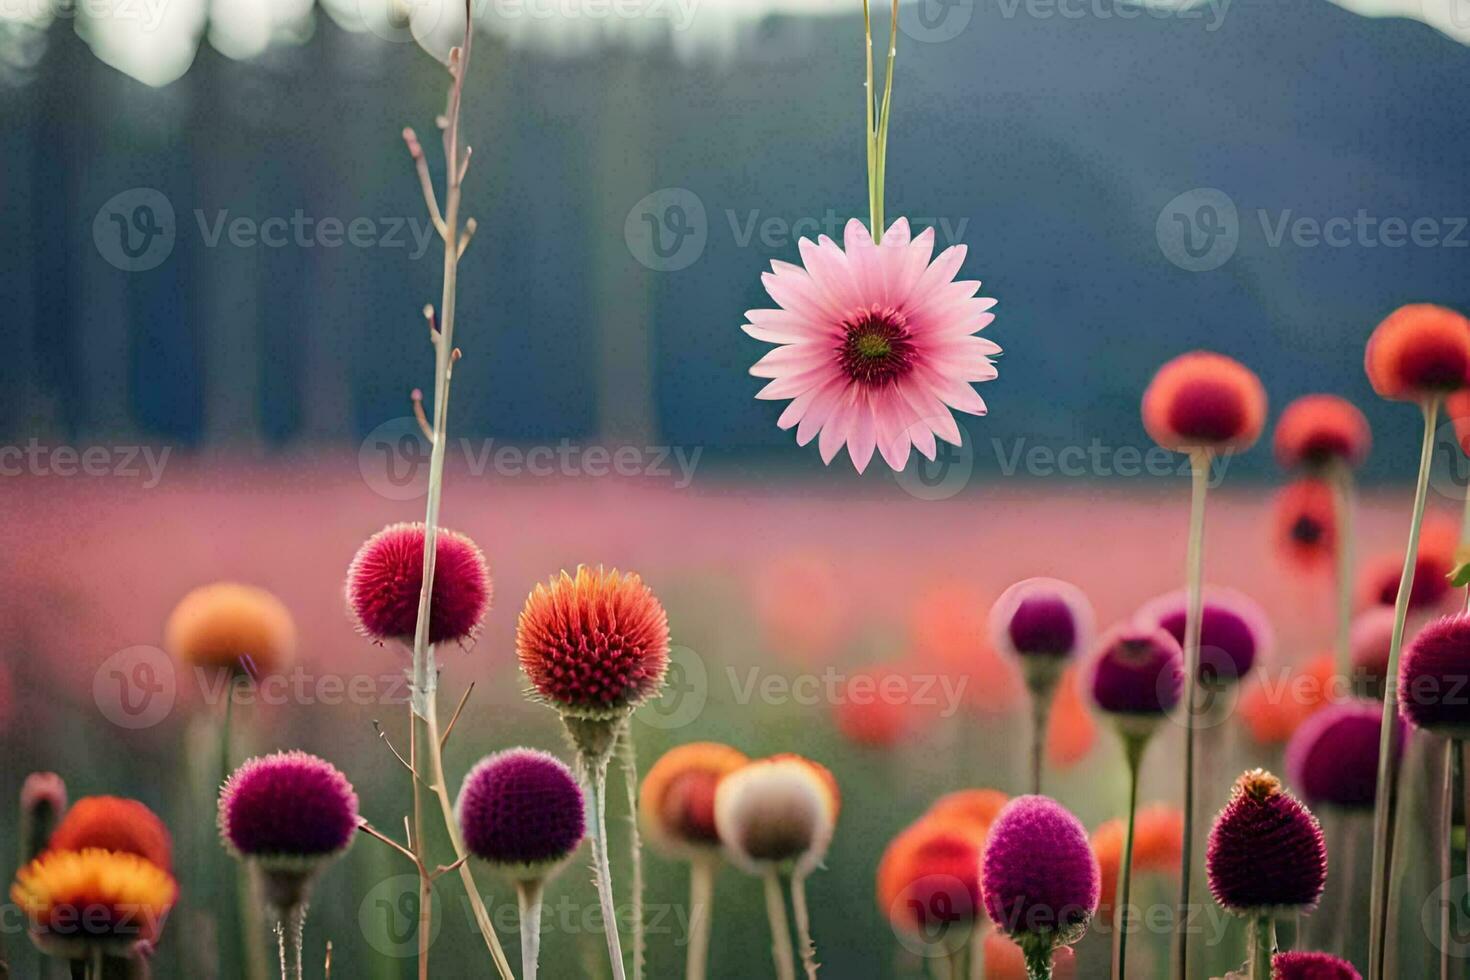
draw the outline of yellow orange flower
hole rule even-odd
[[[295,653],[297,634],[292,615],[277,597],[264,589],[232,582],[219,582],[194,589],[183,597],[171,613],[165,628],[165,643],[172,654],[184,663],[205,668],[224,668],[257,676],[278,671],[290,663]]]
[[[109,953],[125,955],[140,942],[155,943],[179,892],[174,878],[158,866],[134,854],[89,848],[78,851],[47,851],[18,872],[10,896],[26,916],[38,945],[48,952],[77,959],[100,945]]]
[[[640,822],[654,845],[672,854],[687,856],[715,851],[720,844],[714,817],[715,792],[720,778],[749,762],[745,754],[729,746],[711,742],[698,742],[679,746],[666,753],[647,772],[642,785],[639,801]]]

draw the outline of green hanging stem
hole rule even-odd
[[[898,0],[893,0],[884,89],[881,105],[875,107],[874,78],[870,8],[868,0],[863,0],[863,6],[866,48],[866,78],[865,91],[866,113],[866,151],[871,234],[875,244],[880,244],[884,226],[884,185],[893,75],[898,27]]]

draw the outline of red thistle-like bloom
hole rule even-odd
[[[721,778],[745,765],[749,760],[745,754],[729,746],[710,741],[681,745],[664,754],[649,770],[644,779],[639,797],[640,822],[655,846],[679,856],[711,855],[719,849],[720,842],[714,814],[716,789]]]
[[[877,870],[876,892],[879,908],[895,928],[936,943],[965,939],[979,917],[981,905],[980,869],[986,831],[953,820],[926,816],[897,835],[887,846]]]
[[[1382,722],[1381,704],[1359,701],[1328,706],[1312,715],[1296,731],[1286,749],[1286,771],[1307,802],[1313,805],[1330,805],[1346,809],[1370,809],[1374,806]],[[1395,745],[1401,752],[1404,739],[1400,730]]]
[[[1365,370],[1376,393],[1387,399],[1417,401],[1445,395],[1470,384],[1470,320],[1450,309],[1430,304],[1410,304],[1397,309],[1373,330],[1365,349]]]
[[[565,714],[579,717],[609,719],[624,714],[654,696],[663,685],[668,664],[669,636],[666,612],[638,575],[579,566],[574,578],[565,572],[532,590],[519,617],[516,643],[520,665],[538,693]]]
[[[576,850],[587,830],[584,797],[570,769],[552,754],[518,747],[483,758],[466,776],[456,804],[456,814],[467,850],[476,857],[507,870],[514,879],[530,881],[544,879]]]
[[[1175,357],[1160,368],[1144,393],[1142,407],[1144,425],[1150,436],[1162,447],[1181,452],[1202,449],[1216,451],[1245,450],[1255,443],[1263,430],[1266,414],[1266,393],[1258,377],[1241,363],[1217,353],[1198,351]]]
[[[1206,868],[1212,893],[1220,907],[1237,914],[1253,915],[1265,912],[1310,910],[1315,907],[1323,891],[1327,870],[1327,852],[1320,824],[1310,811],[1283,788],[1277,777],[1258,768],[1242,774],[1235,782],[1230,800],[1216,818],[1209,837],[1206,858]]]
[[[166,871],[172,871],[172,841],[170,833],[160,818],[144,804],[135,800],[109,796],[83,797],[74,803],[53,833],[47,846],[52,850],[80,851],[89,847],[136,855]]]
[[[1061,805],[1044,796],[1020,796],[1008,803],[991,826],[982,866],[984,904],[988,915],[1001,931],[1018,938],[1042,937],[1053,943],[1070,944],[1084,935],[1100,898],[1100,870],[1083,825]]]
[[[1330,566],[1338,546],[1334,495],[1331,487],[1324,480],[1307,478],[1288,483],[1277,495],[1275,509],[1276,538],[1280,552],[1293,564],[1305,570],[1315,570]]]
[[[425,531],[423,523],[398,523],[385,528],[364,542],[349,566],[345,589],[348,606],[360,632],[379,642],[392,640],[411,645],[415,636],[423,574]],[[435,560],[428,639],[430,643],[455,642],[468,645],[476,637],[492,600],[492,583],[484,555],[470,538],[441,527],[436,534]]]
[[[1362,980],[1361,975],[1352,964],[1347,961],[1325,953],[1304,951],[1289,951],[1275,954],[1272,959],[1272,980]]]
[[[1342,397],[1325,394],[1314,394],[1301,397],[1290,403],[1283,412],[1275,428],[1274,451],[1282,468],[1290,469],[1301,466],[1317,470],[1336,462],[1355,468],[1365,460],[1371,446],[1371,434],[1366,419],[1358,408]]]
[[[1424,627],[1405,650],[1400,665],[1398,697],[1401,715],[1416,727],[1451,738],[1470,738],[1470,614],[1461,613],[1434,620]]]

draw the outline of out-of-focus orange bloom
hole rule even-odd
[[[1133,863],[1135,874],[1157,872],[1176,874],[1182,855],[1183,813],[1176,807],[1162,802],[1141,807],[1136,814]],[[1121,868],[1122,856],[1126,840],[1126,821],[1120,818],[1104,822],[1092,834],[1092,843],[1101,871],[1101,887],[1098,917],[1106,922],[1111,919]]]
[[[1438,604],[1451,592],[1447,577],[1454,566],[1459,531],[1454,522],[1442,517],[1426,518],[1421,534],[1409,604],[1411,610],[1427,609]],[[1403,561],[1403,551],[1382,554],[1365,565],[1359,584],[1360,599],[1365,606],[1378,605],[1393,606],[1396,602]]]
[[[1334,657],[1331,653],[1323,653],[1299,667],[1290,669],[1282,676],[1273,677],[1262,675],[1248,683],[1240,698],[1237,709],[1255,741],[1261,745],[1281,744],[1289,740],[1301,723],[1334,698],[1344,697],[1349,693],[1345,681],[1336,680]]]
[[[911,670],[903,668],[881,667],[854,673],[848,679],[840,699],[833,704],[834,721],[840,733],[857,745],[869,748],[891,748],[915,733],[928,714],[919,710],[912,700],[916,690]]]
[[[161,819],[149,808],[139,801],[111,796],[94,796],[79,799],[72,805],[54,831],[47,845],[50,850],[79,851],[90,848],[137,855],[167,872],[172,872],[172,838]]]
[[[1470,456],[1470,389],[1464,389],[1451,394],[1445,401],[1444,410],[1452,423],[1458,444],[1464,453]]]
[[[986,618],[991,604],[981,592],[967,583],[951,582],[928,589],[914,601],[910,618],[912,648],[921,661],[965,684],[962,696],[967,705],[984,714],[999,714],[1014,710],[1024,696],[1025,689],[1015,664],[997,653],[989,642]]]
[[[827,662],[841,641],[847,616],[845,596],[831,560],[819,554],[794,553],[778,557],[762,567],[753,585],[753,602],[766,646],[780,657],[801,663]]]
[[[1274,441],[1275,454],[1281,467],[1291,469],[1301,465],[1318,470],[1336,461],[1355,468],[1363,462],[1371,446],[1371,434],[1366,419],[1358,408],[1344,398],[1328,394],[1313,394],[1298,398],[1288,405],[1277,422]]]
[[[1145,391],[1142,402],[1142,417],[1147,432],[1161,447],[1182,452],[1201,448],[1215,451],[1244,450],[1256,442],[1264,426],[1268,404],[1264,387],[1254,372],[1232,358],[1210,351],[1195,351],[1178,356],[1160,367]]]
[[[877,899],[880,910],[896,928],[940,942],[946,941],[947,931],[958,927],[967,931],[982,918],[980,872],[986,831],[963,821],[926,815],[898,834],[886,848],[878,868],[876,882]]]
[[[926,815],[935,819],[945,820],[952,819],[980,828],[987,828],[1010,798],[999,790],[987,788],[976,788],[955,791],[940,797],[930,808]]]
[[[720,743],[698,742],[678,746],[663,755],[649,770],[644,779],[639,799],[640,820],[653,845],[680,857],[718,851],[719,840],[714,820],[714,795],[719,779],[749,762],[744,753]]]
[[[1076,667],[1070,667],[1063,674],[1058,684],[1048,721],[1047,742],[1047,757],[1050,764],[1058,768],[1067,768],[1087,756],[1096,741],[1097,726],[1082,697]]]
[[[985,980],[1027,980],[1028,975],[1023,954],[1019,946],[1008,937],[998,932],[992,932],[986,935],[983,945],[984,973]],[[1070,947],[1062,946],[1056,949],[1053,956],[1053,980],[1075,980],[1077,971],[1075,955]]]
[[[283,670],[294,659],[297,637],[295,623],[288,609],[275,595],[261,588],[232,582],[219,582],[194,589],[183,597],[171,613],[165,627],[165,642],[171,653],[184,663],[203,668],[220,668],[257,677]]]
[[[1400,307],[1383,320],[1372,332],[1365,350],[1365,370],[1376,393],[1387,399],[1418,401],[1444,395],[1467,386],[1470,381],[1470,321],[1454,310],[1432,304],[1420,303]]]
[[[1279,552],[1292,564],[1309,571],[1331,568],[1338,544],[1334,496],[1331,486],[1322,479],[1308,478],[1291,482],[1277,494],[1275,504],[1275,538]]]

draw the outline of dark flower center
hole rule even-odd
[[[903,319],[896,311],[875,309],[864,312],[843,324],[845,335],[839,349],[840,363],[850,379],[866,386],[881,386],[905,376],[912,369],[916,350]]]
[[[1312,517],[1304,515],[1297,518],[1291,528],[1291,538],[1300,544],[1309,546],[1318,544],[1323,537],[1324,529],[1320,523]]]

